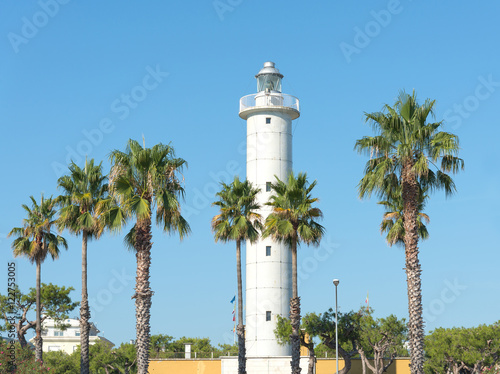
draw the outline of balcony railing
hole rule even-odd
[[[290,108],[299,111],[299,100],[295,97],[290,95],[278,93],[263,93],[261,92],[259,93],[245,96],[240,99],[240,112],[249,109],[261,107],[274,106],[278,106]]]

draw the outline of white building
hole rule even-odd
[[[292,269],[290,249],[286,245],[278,243],[269,238],[261,239],[253,244],[246,242],[246,299],[245,338],[247,362],[247,370],[249,374],[260,373],[289,373],[291,349],[289,345],[279,345],[274,333],[277,321],[277,314],[288,318],[290,307],[290,299],[292,295]],[[261,208],[259,212],[264,220],[271,212],[271,208],[265,205],[271,194],[271,184],[276,181],[275,176],[285,182],[292,169],[292,121],[300,116],[299,107],[299,100],[295,97],[282,93],[281,81],[283,77],[273,62],[265,62],[263,67],[256,76],[257,80],[257,93],[245,96],[240,99],[239,116],[247,122],[247,178],[253,185],[261,190],[257,198]],[[237,359],[222,359],[222,374],[237,373]],[[303,359],[300,366],[307,367],[307,358]]]
[[[43,323],[42,329],[43,347],[43,352],[56,351],[63,351],[69,354],[73,353],[80,344],[80,331],[79,320],[75,319],[67,319],[63,323],[70,326],[63,331],[55,326],[54,320],[50,319],[46,319]],[[99,331],[93,323],[90,323],[89,342],[91,346],[99,340],[109,344],[111,347],[115,345],[106,338],[98,336]],[[34,344],[34,337],[29,341]]]

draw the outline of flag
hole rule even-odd
[[[236,296],[234,296],[230,302],[233,303],[234,303]]]
[[[367,304],[366,311],[369,312],[369,294],[367,291],[367,296],[365,302]]]

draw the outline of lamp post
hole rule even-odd
[[[339,284],[339,280],[334,278],[333,283],[335,286],[335,319],[336,327],[335,325],[336,343],[336,373],[338,374],[339,373],[338,354],[338,312],[337,293],[337,287]]]

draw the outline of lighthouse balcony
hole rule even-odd
[[[273,111],[281,111],[286,113],[293,119],[298,118],[300,114],[299,109],[299,100],[293,96],[276,92],[261,92],[245,96],[240,99],[240,107],[239,116],[244,119],[247,119],[252,113],[264,111],[268,110]]]

